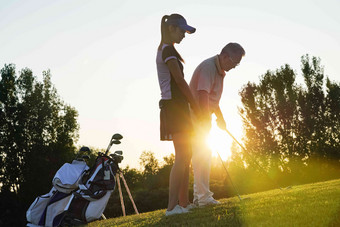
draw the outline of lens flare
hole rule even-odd
[[[230,158],[231,154],[231,150],[230,150],[232,142],[231,138],[225,133],[227,132],[220,130],[214,121],[213,120],[212,127],[206,141],[208,146],[212,151],[213,156],[218,157],[218,153],[220,154],[221,158],[225,161]]]

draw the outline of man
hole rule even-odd
[[[223,82],[226,72],[236,67],[240,62],[245,53],[244,49],[237,43],[229,43],[222,49],[221,53],[202,62],[195,70],[189,85],[191,90],[201,109],[202,115],[199,121],[193,115],[193,119],[196,131],[193,143],[193,151],[192,162],[194,173],[194,205],[203,206],[220,203],[212,197],[213,195],[209,188],[209,182],[211,163],[211,152],[205,143],[207,134],[209,133],[211,126],[211,114],[215,114],[218,127],[225,131],[226,127],[226,123],[220,108],[219,103],[223,89]]]

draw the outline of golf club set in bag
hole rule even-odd
[[[27,226],[66,226],[83,225],[89,222],[100,219],[105,219],[103,213],[110,197],[115,188],[116,182],[118,180],[120,196],[122,196],[118,177],[122,177],[124,183],[134,207],[135,206],[125,181],[118,165],[123,159],[122,151],[117,151],[109,155],[109,150],[113,144],[120,144],[123,137],[119,134],[114,134],[111,139],[108,147],[105,153],[98,153],[95,163],[90,169],[85,162],[90,157],[86,155],[77,158],[70,163],[65,163],[56,173],[52,181],[53,186],[49,193],[37,197],[26,212],[26,217],[28,222]],[[82,147],[79,152],[89,151],[89,147]]]

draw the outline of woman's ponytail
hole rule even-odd
[[[184,18],[181,15],[177,14],[172,14],[169,16],[170,15],[165,15],[162,17],[161,24],[161,40],[160,44],[158,48],[158,50],[161,50],[164,42],[164,38],[169,35],[168,25],[169,26],[166,22],[169,19]],[[184,63],[184,61],[180,54],[178,53],[176,49],[175,50],[176,52],[178,56],[177,56],[180,61]]]
[[[163,40],[166,35],[166,33],[165,35],[167,27],[166,25],[166,21],[169,17],[168,15],[164,15],[162,18],[161,23],[161,40],[160,44],[158,48],[160,50],[162,48]]]

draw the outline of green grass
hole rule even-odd
[[[165,210],[159,210],[138,215],[133,215],[93,222],[88,225],[89,227],[100,226],[102,227],[107,226],[252,226],[319,226],[340,226],[340,179],[335,180],[304,185],[294,186],[291,189],[284,191],[278,189],[249,195],[244,195],[241,197],[249,197],[249,200],[243,200],[241,203],[237,197],[220,200],[221,204],[203,208],[197,208],[186,214],[177,215],[166,217]]]

